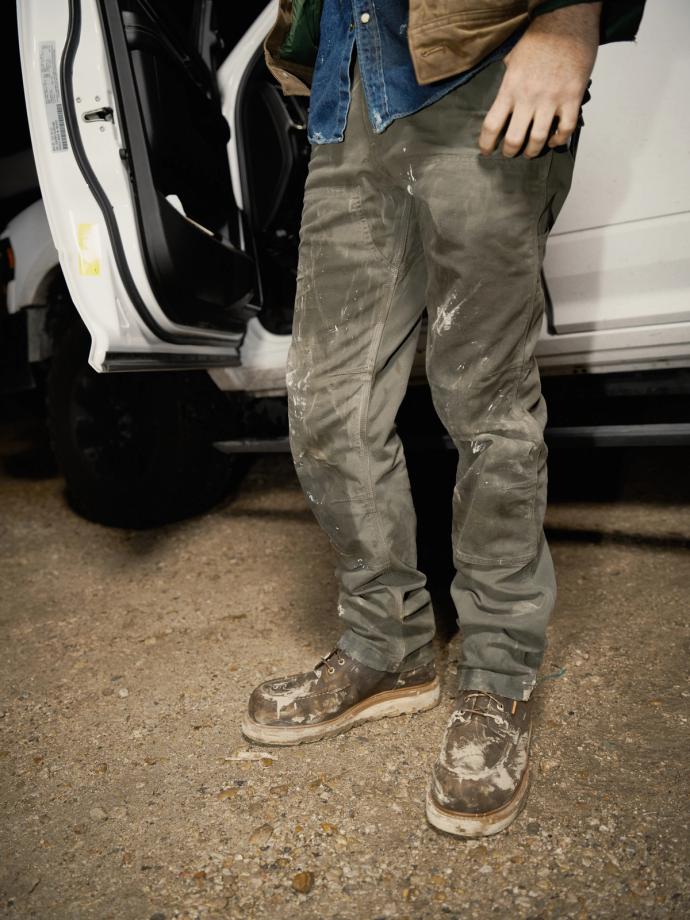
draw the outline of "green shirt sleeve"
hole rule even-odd
[[[290,29],[280,48],[279,57],[285,60],[308,66],[313,66],[318,52],[320,32],[320,22],[323,0],[293,0],[292,7],[292,20]]]
[[[600,30],[600,43],[605,43],[619,41],[629,41],[634,39],[640,26],[646,0],[603,0]],[[532,17],[553,11],[560,8],[585,2],[593,2],[593,0],[544,0],[531,10]]]

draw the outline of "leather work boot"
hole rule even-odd
[[[488,836],[502,831],[516,818],[527,798],[529,779],[528,761],[531,730],[530,701],[523,702],[485,692],[465,689],[461,691],[444,736],[440,754],[434,766],[426,803],[427,818],[433,826],[448,833],[470,838]]]
[[[433,663],[396,673],[375,670],[353,659],[340,650],[336,649],[318,663],[312,671],[270,680],[261,684],[252,692],[241,728],[243,735],[251,741],[271,745],[292,745],[319,740],[337,735],[361,723],[385,717],[418,712],[430,709],[440,701],[440,683]]]

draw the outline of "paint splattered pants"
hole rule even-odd
[[[393,423],[408,383],[424,308],[428,309],[427,372],[436,409],[460,453],[454,499],[453,546],[457,572],[451,589],[463,633],[462,686],[528,699],[545,649],[545,629],[555,598],[554,571],[542,528],[546,494],[545,408],[534,354],[542,322],[543,302],[540,271],[546,237],[569,189],[573,160],[570,151],[549,152],[534,160],[479,156],[477,144],[481,123],[497,92],[505,67],[499,62],[431,106],[394,123],[380,136],[371,131],[357,77],[344,142],[314,148],[305,194],[293,339],[287,365],[291,442],[297,472],[312,509],[338,554],[339,612],[346,629],[338,645],[365,665],[384,670],[412,667],[431,659],[434,620],[424,576],[417,568],[415,517],[403,451]]]

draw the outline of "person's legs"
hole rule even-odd
[[[395,417],[408,383],[424,304],[425,271],[409,195],[395,186],[377,160],[376,140],[366,120],[359,82],[356,78],[344,143],[315,147],[307,183],[302,225],[296,309],[287,373],[291,445],[297,473],[312,509],[339,556],[336,573],[340,583],[338,610],[346,629],[337,646],[368,667],[392,672],[432,660],[433,616],[424,577],[416,568],[416,524],[402,446],[395,432]]]
[[[387,166],[408,171],[423,243],[428,279],[426,302],[429,315],[427,371],[435,405],[460,454],[454,500],[453,544],[457,574],[451,589],[464,635],[460,693],[434,772],[427,810],[430,821],[444,830],[471,836],[498,832],[514,818],[526,796],[530,722],[529,698],[545,646],[545,630],[555,597],[554,572],[542,528],[546,497],[546,450],[543,439],[546,415],[535,354],[543,313],[541,266],[547,234],[569,188],[573,160],[569,151],[549,152],[535,159],[480,156],[477,145],[480,126],[497,93],[504,69],[497,63],[431,107],[389,128]]]
[[[305,192],[294,325],[287,372],[291,448],[297,472],[312,510],[339,556],[336,571],[340,585],[338,611],[346,628],[334,652],[312,671],[265,682],[253,691],[241,729],[249,739],[263,743],[295,744],[331,736],[369,719],[428,709],[439,701],[439,682],[433,664],[434,617],[423,575],[417,570],[415,517],[402,447],[395,431],[395,417],[409,379],[424,305],[425,268],[410,197],[390,177],[378,160],[376,140],[365,117],[359,82],[356,78],[344,143],[314,148]]]
[[[535,159],[480,156],[476,143],[480,125],[496,93],[505,68],[498,63],[429,108],[390,126],[386,164],[409,176],[422,238],[428,277],[426,300],[429,317],[427,371],[436,409],[460,453],[454,501],[454,554],[458,573],[452,588],[464,637],[462,686],[527,700],[544,650],[545,630],[556,592],[553,568],[542,530],[546,498],[546,449],[543,439],[546,414],[535,356],[544,305],[540,276],[545,239],[567,192],[573,167],[570,152],[549,152]]]

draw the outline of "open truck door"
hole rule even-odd
[[[99,371],[207,368],[236,365],[247,321],[257,312],[255,263],[245,249],[245,219],[233,193],[228,154],[230,128],[223,116],[216,75],[215,34],[210,0],[22,0],[18,5],[19,38],[27,110],[42,196],[69,293],[91,336],[90,365]]]

